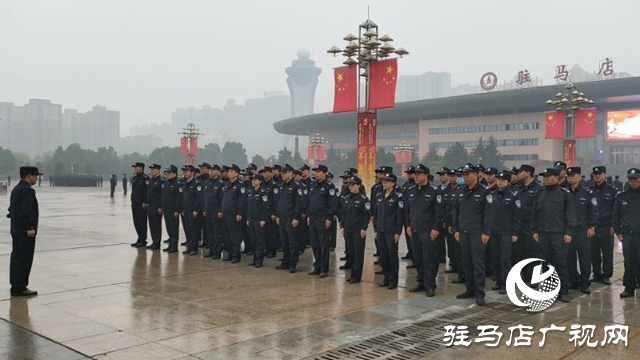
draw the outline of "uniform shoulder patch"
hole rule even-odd
[[[203,188],[199,185],[197,185],[196,188],[197,191],[201,191],[202,189]]]
[[[437,202],[440,203],[442,202],[442,195],[437,195],[436,198]]]
[[[493,201],[493,196],[490,194],[489,193],[486,197],[487,202],[491,204]]]
[[[308,190],[306,187],[303,191],[303,192],[306,196],[308,194]]]
[[[297,192],[298,192],[299,195],[303,195],[303,189],[302,188],[298,188]]]
[[[274,187],[273,189],[273,193],[276,194],[280,193],[279,192],[279,188],[278,187]]]
[[[263,202],[267,202],[268,201],[268,197],[267,195],[263,195],[262,198]]]
[[[333,188],[329,190],[329,195],[331,196],[335,196],[336,190],[335,192],[335,188],[334,190]]]
[[[597,200],[594,196],[591,200],[591,203],[595,206],[597,206]]]
[[[515,204],[517,208],[521,208],[521,202],[520,200],[516,200],[515,203]]]
[[[179,187],[178,191],[181,193],[183,192],[184,188],[183,187]]]
[[[150,180],[147,179],[145,182],[146,185],[149,185],[150,184]]]
[[[246,191],[246,188],[245,187],[241,187],[240,190],[240,191],[243,195]]]
[[[370,210],[371,207],[370,202],[366,202],[365,204],[365,208],[366,210]]]
[[[403,209],[404,205],[404,203],[401,199],[399,202],[398,200],[398,207],[401,209]]]
[[[163,190],[165,188],[165,184],[163,182],[162,186]]]

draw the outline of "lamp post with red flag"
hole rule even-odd
[[[323,161],[326,160],[326,145],[325,147],[326,142],[324,137],[320,136],[320,134],[316,134],[310,138],[308,148],[308,158],[310,162],[313,162],[315,168]]]
[[[395,147],[394,151],[395,155],[396,163],[402,165],[402,170],[401,174],[405,173],[407,165],[411,163],[414,147],[409,144],[404,140],[402,143]]]
[[[203,134],[199,132],[199,129],[196,129],[194,123],[189,123],[182,131],[178,133],[181,137],[181,146],[180,148],[181,154],[186,155],[186,165],[194,165],[194,157],[198,150],[198,137]]]
[[[576,158],[576,151],[575,147],[576,143],[576,138],[591,138],[595,136],[595,122],[596,108],[589,107],[595,103],[586,97],[584,93],[578,91],[572,83],[565,86],[564,92],[558,92],[555,96],[554,100],[549,99],[545,102],[554,110],[545,114],[546,120],[546,139],[563,138],[563,161],[569,166],[574,166]]]
[[[335,92],[334,97],[334,112],[344,112],[357,111],[357,124],[356,145],[358,173],[367,189],[373,185],[376,164],[377,109],[390,108],[395,107],[395,92],[398,75],[397,58],[389,58],[394,54],[400,57],[410,54],[403,48],[396,49],[391,43],[395,40],[388,35],[379,36],[378,25],[369,19],[359,25],[357,36],[351,33],[343,38],[347,43],[344,49],[333,46],[327,52],[335,57],[339,53],[348,58],[343,62],[344,66],[334,69]],[[363,105],[360,100],[363,91],[365,100]],[[364,78],[364,89],[358,77]]]

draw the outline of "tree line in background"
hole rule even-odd
[[[54,151],[32,159],[27,155],[0,148],[0,174],[17,174],[20,166],[30,164],[37,166],[44,174],[55,174],[86,173],[103,175],[131,173],[131,165],[138,161],[148,164],[156,163],[166,167],[173,164],[179,167],[185,163],[185,155],[181,154],[179,147],[164,147],[156,149],[147,155],[137,153],[118,155],[113,147],[94,150],[83,149],[77,144],[71,144],[65,149],[60,146]],[[244,168],[251,162],[260,167],[266,165],[287,163],[295,167],[301,167],[305,161],[300,155],[285,147],[276,154],[267,157],[257,154],[249,160],[246,150],[240,142],[228,142],[221,148],[219,144],[210,143],[199,149],[195,157],[196,163],[208,162],[214,164],[237,165]],[[476,164],[479,160],[486,166],[496,166],[500,168],[504,165],[494,140],[491,136],[487,142],[480,138],[478,146],[469,153],[460,142],[447,149],[443,156],[438,155],[436,147],[431,147],[421,162],[435,170],[443,166],[461,166],[468,162]],[[338,177],[345,168],[356,166],[356,150],[342,154],[330,144],[326,152],[327,158],[323,163]],[[379,149],[377,153],[377,165],[392,165],[396,174],[401,174],[401,164],[396,164],[394,153]],[[421,161],[413,150],[412,165]]]

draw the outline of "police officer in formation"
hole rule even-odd
[[[348,257],[351,261],[351,275],[345,280],[350,283],[355,284],[361,282],[364,259],[364,254],[366,243],[366,233],[371,217],[371,205],[368,198],[359,191],[363,181],[357,176],[353,176],[346,181],[349,191],[340,198],[340,205],[339,220],[341,229],[347,245]]]
[[[593,271],[593,278],[589,280],[592,282],[601,282],[606,285],[611,285],[610,279],[613,274],[614,229],[612,222],[612,214],[616,196],[618,191],[615,187],[606,182],[607,170],[605,166],[597,166],[593,168],[594,183],[590,188],[595,194],[598,206],[598,219],[595,230],[595,234],[591,240],[591,263]]]
[[[240,251],[242,236],[246,207],[246,188],[242,181],[238,178],[242,169],[234,163],[228,170],[228,182],[223,187],[222,213],[224,222],[227,228],[229,241],[227,257],[222,260],[236,263],[240,261],[241,257]]]
[[[490,242],[495,250],[491,251],[494,258],[494,271],[497,279],[496,284],[492,289],[498,290],[500,294],[506,294],[506,282],[507,276],[512,266],[512,252],[513,244],[518,241],[518,237],[520,233],[521,221],[520,217],[521,201],[517,199],[517,192],[511,191],[510,187],[511,177],[511,173],[504,171],[497,174],[497,187],[493,192],[493,200],[495,203],[495,215],[492,229]],[[495,260],[497,257],[498,260],[497,265]]]
[[[338,201],[335,186],[326,180],[326,176],[328,172],[328,168],[323,165],[319,165],[313,169],[315,176],[315,181],[311,182],[308,189],[307,222],[309,229],[309,235],[315,261],[313,270],[308,275],[318,275],[322,278],[328,278],[330,249],[329,248],[329,229],[334,219],[338,212]]]
[[[162,197],[162,187],[163,181],[160,175],[161,166],[157,164],[153,164],[149,166],[150,170],[150,177],[146,182],[147,194],[145,203],[143,203],[143,207],[147,212],[149,224],[149,228],[152,240],[152,244],[148,245],[147,247],[153,250],[161,249],[160,248],[162,233],[162,211],[161,207]]]
[[[179,191],[182,195],[180,203],[180,211],[184,217],[186,241],[186,250],[183,251],[183,254],[198,255],[198,245],[201,235],[201,230],[199,218],[202,214],[203,201],[202,196],[202,186],[195,176],[196,172],[196,168],[192,165],[187,165],[182,167],[183,175],[185,179],[182,183]]]
[[[251,240],[254,245],[254,255],[253,260],[248,265],[258,268],[262,267],[265,256],[267,228],[267,223],[271,220],[272,208],[272,188],[263,186],[265,179],[261,173],[250,175],[246,176],[251,178],[251,187],[247,192],[247,202],[246,223],[249,229]]]
[[[300,225],[303,221],[302,216],[305,204],[304,196],[306,195],[307,189],[301,184],[294,180],[294,174],[295,170],[289,163],[281,167],[282,173],[282,183],[273,189],[275,206],[276,222],[279,227],[280,236],[282,243],[283,254],[282,263],[275,267],[278,270],[288,270],[292,273],[296,273],[300,248],[299,242],[301,238],[299,234]]]
[[[203,192],[204,219],[207,230],[207,243],[210,251],[203,256],[215,259],[220,259],[223,244],[222,215],[221,204],[222,206],[222,191],[224,183],[220,176],[220,166],[216,165],[212,165],[210,170],[209,179],[204,183]]]
[[[162,250],[169,253],[174,253],[178,251],[179,225],[179,207],[180,197],[179,186],[177,176],[178,168],[174,165],[170,165],[165,171],[165,179],[162,185],[162,192],[161,205],[159,209],[164,218],[166,228],[169,239],[167,248]]]
[[[134,168],[134,175],[131,180],[131,202],[133,221],[137,236],[137,241],[131,244],[132,247],[146,247],[147,235],[147,213],[145,205],[146,204],[147,188],[147,182],[149,178],[145,173],[144,175],[145,163],[138,162],[131,166]],[[123,176],[123,187],[126,180],[126,175]],[[126,193],[126,186],[125,188],[125,195]]]
[[[616,235],[622,243],[624,259],[624,271],[623,284],[625,289],[620,295],[621,298],[633,297],[635,294],[637,269],[640,265],[640,169],[636,168],[628,169],[627,176],[627,181],[628,189],[618,193],[615,202],[612,217],[612,224]]]
[[[384,276],[384,280],[378,286],[385,287],[389,289],[396,289],[398,282],[399,263],[398,256],[398,244],[402,232],[404,221],[404,201],[402,195],[395,190],[397,178],[394,174],[386,174],[382,180],[384,192],[379,192],[376,197],[373,204],[373,222],[375,230],[375,239],[378,244],[378,253],[382,269]],[[411,167],[412,172],[415,168]]]

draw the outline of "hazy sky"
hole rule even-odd
[[[399,65],[400,74],[418,74],[428,71],[446,71],[452,73],[453,84],[476,83],[485,71],[495,71],[501,83],[526,67],[533,77],[543,77],[546,85],[552,83],[555,65],[580,63],[587,70],[597,70],[598,61],[607,57],[614,59],[615,70],[640,75],[637,23],[640,6],[639,0],[593,1],[566,1],[460,0],[456,1],[322,0],[248,0],[244,1],[190,0],[171,1],[153,0],[0,0],[0,100],[23,105],[30,98],[45,98],[69,108],[87,111],[96,103],[121,112],[121,132],[127,135],[130,125],[167,122],[176,108],[208,104],[221,108],[229,98],[243,102],[245,98],[261,97],[264,91],[287,90],[285,71],[299,48],[309,48],[317,65],[323,69],[316,98],[316,112],[330,111],[332,103],[332,67],[341,65],[342,57],[333,58],[325,52],[331,45],[344,46],[342,38],[349,32],[356,33],[358,25],[367,18],[367,5],[371,5],[371,19],[396,40],[393,45],[405,47],[410,53]]]

